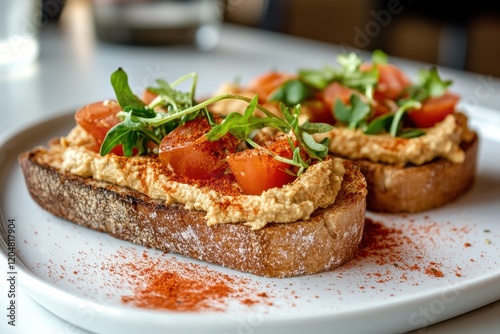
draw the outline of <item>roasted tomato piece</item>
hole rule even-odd
[[[235,137],[229,134],[218,140],[214,141],[208,140],[205,134],[209,132],[211,127],[205,118],[199,118],[188,122],[174,130],[164,137],[159,148],[159,157],[163,164],[174,171],[177,174],[188,178],[197,179],[206,179],[221,176],[225,171],[227,167],[226,157],[230,153],[234,152],[238,141]]]
[[[273,71],[257,77],[248,84],[247,89],[251,91],[256,93],[259,97],[259,101],[267,101],[270,94],[274,91],[280,86],[286,82],[295,78],[297,76],[285,73]]]
[[[411,81],[400,68],[393,64],[376,64],[379,72],[379,77],[374,95],[375,99],[380,101],[387,99],[395,100],[403,96],[405,89],[411,85]],[[361,65],[360,71],[369,71],[374,65],[370,63],[366,63]]]
[[[407,114],[410,121],[416,126],[422,128],[426,128],[431,127],[435,124],[445,119],[447,115],[453,113],[460,97],[452,92],[447,92],[440,97],[430,98],[422,101],[422,108],[410,110]]]
[[[75,114],[75,122],[79,125],[94,137],[98,146],[97,150],[99,149],[107,133],[112,127],[121,122],[121,120],[115,115],[122,109],[116,101],[109,101],[101,101],[89,104],[77,110]],[[114,148],[111,152],[118,155],[123,155],[123,150],[121,145]]]
[[[242,191],[246,194],[253,195],[260,195],[264,191],[276,187],[280,187],[293,181],[297,177],[286,172],[287,169],[292,170],[292,165],[277,160],[262,149],[251,149],[232,154],[228,158],[229,167]],[[274,153],[287,158],[292,158],[292,152],[288,143],[285,139],[274,142],[267,148]]]
[[[322,91],[321,96],[322,99],[332,114],[333,115],[335,103],[339,99],[345,104],[349,104],[351,95],[358,93],[353,89],[347,87],[337,82],[332,82]]]

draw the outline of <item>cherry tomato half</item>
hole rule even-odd
[[[280,187],[293,181],[297,177],[286,172],[287,169],[291,169],[291,165],[277,160],[262,149],[252,149],[243,151],[233,154],[228,157],[228,165],[242,191],[246,194],[253,195],[260,195],[262,192],[271,188]],[[287,140],[275,141],[268,149],[273,152],[281,156],[288,158],[292,158],[292,153]]]
[[[353,89],[349,88],[337,82],[332,82],[322,91],[321,96],[322,99],[326,105],[333,117],[334,107],[339,98],[345,105],[350,104],[350,98],[352,94],[358,93]]]
[[[228,153],[234,152],[236,148],[237,142],[236,138],[229,134],[218,140],[212,142],[204,135],[210,131],[211,127],[205,118],[199,118],[188,122],[181,126],[175,129],[162,139],[159,149],[159,157],[163,164],[174,171],[177,174],[188,178],[197,179],[206,179],[221,176],[225,171],[227,167],[226,157]]]
[[[98,146],[97,150],[99,149],[107,133],[112,127],[121,122],[121,120],[115,115],[122,109],[116,101],[99,101],[85,106],[77,110],[75,114],[75,122],[79,125],[94,137]],[[123,155],[123,150],[121,145],[114,148],[111,152],[118,155]]]
[[[408,111],[407,115],[411,122],[418,127],[425,128],[431,127],[435,124],[445,119],[447,115],[453,113],[460,97],[452,92],[447,92],[440,97],[430,98],[423,101],[421,109],[415,109]]]
[[[411,85],[411,81],[400,68],[393,64],[384,64],[378,63],[376,65],[379,72],[379,76],[376,88],[375,89],[374,98],[380,101],[387,99],[395,100],[399,98],[404,94],[404,90]],[[373,64],[366,63],[361,65],[360,71],[369,71],[373,66]]]

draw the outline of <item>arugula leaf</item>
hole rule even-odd
[[[409,130],[401,131],[402,124],[404,115],[406,114],[407,110],[414,108],[418,108],[422,105],[417,101],[409,100],[399,107],[394,114],[385,114],[378,117],[372,120],[368,125],[364,133],[367,134],[377,134],[387,132],[392,136],[397,137],[395,136],[409,138],[416,137],[423,134],[424,131],[417,129],[413,129]]]
[[[355,89],[363,93],[371,100],[373,90],[378,81],[379,73],[377,67],[373,66],[369,71],[361,71],[360,67],[362,63],[362,59],[355,53],[350,53],[346,55],[341,55],[338,57],[338,61],[342,66],[341,72],[338,75],[338,81],[345,86]]]
[[[160,79],[156,80],[158,87],[149,87],[147,89],[159,95],[150,103],[150,107],[155,107],[160,106],[169,111],[176,111],[192,107],[195,103],[194,99],[195,91],[195,86],[197,81],[197,77],[195,73],[189,73],[170,84],[164,80]],[[192,84],[190,90],[187,92],[180,91],[174,88],[187,79],[192,79]]]
[[[369,115],[371,110],[370,105],[362,101],[360,97],[356,94],[352,94],[350,98],[350,105],[346,105],[339,99],[337,99],[335,104],[334,111],[336,119],[344,123],[351,129],[356,129],[361,122],[367,119]]]
[[[288,108],[282,104],[281,109],[289,125],[291,130],[294,134],[301,147],[305,150],[310,157],[314,159],[321,160],[325,158],[328,151],[328,141],[316,142],[311,135],[311,133],[305,131],[300,124],[299,119],[301,109],[300,105],[297,105],[292,108]],[[306,125],[305,129],[310,132],[311,126]],[[320,129],[325,130],[328,128],[326,127],[319,127]]]
[[[387,64],[388,62],[388,55],[384,52],[378,49],[377,49],[372,52],[372,63],[379,64]]]
[[[410,87],[408,90],[409,96],[405,99],[401,100],[403,104],[405,101],[414,100],[420,102],[426,99],[432,97],[438,97],[443,95],[447,91],[448,87],[452,84],[452,80],[442,80],[440,76],[436,67],[432,67],[427,70],[420,70],[418,76],[418,82]]]
[[[300,129],[305,132],[310,134],[321,133],[325,133],[330,131],[334,128],[332,125],[325,123],[310,123],[308,119],[307,119],[300,125]]]
[[[145,106],[144,102],[134,95],[129,86],[128,81],[128,76],[122,68],[118,68],[111,76],[111,83],[118,101],[119,105],[123,108],[127,106],[137,108],[141,108]]]
[[[343,85],[357,90],[363,93],[370,99],[372,99],[373,90],[378,81],[379,74],[378,70],[375,66],[366,71],[361,71],[360,67],[362,63],[362,59],[356,54],[352,52],[347,54],[340,54],[337,58],[340,68],[325,67],[321,70],[305,69],[299,70],[299,79],[309,86],[319,90],[323,90],[332,82],[337,81]],[[376,50],[372,55],[373,62],[382,63],[387,61],[387,56],[381,50]]]
[[[389,132],[390,127],[394,118],[394,114],[387,113],[375,118],[368,124],[367,129],[363,132],[366,134],[377,134],[385,132]]]
[[[318,142],[314,139],[312,135],[306,132],[302,132],[301,137],[302,141],[308,149],[314,153],[313,157],[320,160],[324,159],[327,156],[328,152],[328,143],[324,141],[322,142]]]
[[[443,95],[452,83],[451,79],[445,81],[440,78],[438,71],[436,67],[432,67],[431,69],[427,70],[421,70],[419,73],[419,83],[428,93],[428,97],[438,97]]]
[[[268,119],[252,116],[258,104],[258,96],[256,95],[250,102],[243,115],[235,112],[228,114],[220,124],[213,126],[210,132],[206,134],[207,138],[210,140],[218,140],[228,133],[230,133],[240,140],[246,140],[251,132],[257,129],[261,129],[269,123]]]
[[[415,138],[424,135],[426,132],[422,130],[417,128],[412,128],[414,129],[409,129],[401,132],[399,135],[399,137],[404,138]]]
[[[286,82],[280,86],[273,92],[269,98],[270,101],[277,101],[282,102],[288,106],[293,106],[302,102],[312,94],[312,89],[302,81],[297,79],[293,79]]]
[[[327,87],[330,83],[334,81],[337,75],[336,71],[330,67],[326,67],[320,70],[310,69],[299,69],[298,73],[300,80],[309,86],[319,90],[322,90]]]
[[[113,148],[119,145],[123,145],[124,156],[129,156],[133,155],[133,148],[137,149],[139,154],[143,154],[147,151],[146,144],[147,143],[141,124],[131,119],[132,111],[124,121],[116,125],[108,131],[100,149],[100,153],[102,156],[110,153]]]
[[[128,83],[128,75],[120,68],[111,74],[111,82],[118,101],[122,109],[117,116],[123,120],[108,132],[101,146],[100,155],[106,155],[116,146],[123,145],[124,155],[129,156],[134,154],[134,147],[139,155],[147,153],[147,142],[152,141],[159,145],[163,137],[175,128],[189,120],[198,117],[199,113],[207,111],[203,106],[193,108],[194,96],[194,84],[192,84],[191,89],[188,93],[178,91],[174,87],[189,78],[196,83],[197,75],[192,73],[182,77],[170,85],[161,79],[157,81],[159,87],[153,87],[147,88],[159,94],[157,98],[148,106],[133,94]],[[158,112],[153,109],[158,106],[164,107],[168,112]]]

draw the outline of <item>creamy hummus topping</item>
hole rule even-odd
[[[402,164],[411,163],[417,165],[421,165],[436,158],[444,158],[455,163],[460,163],[464,161],[465,153],[460,147],[460,142],[470,140],[470,131],[467,127],[466,116],[461,113],[455,113],[447,116],[443,121],[428,129],[425,135],[411,139],[393,137],[388,134],[370,135],[366,135],[360,130],[351,130],[339,127],[332,130],[327,135],[330,139],[330,151],[350,159],[367,159],[374,162],[380,162],[392,164]]]
[[[280,188],[269,189],[259,196],[248,195],[232,196],[222,194],[213,189],[174,181],[169,176],[159,159],[152,157],[124,157],[113,155],[101,156],[97,153],[88,149],[87,140],[89,136],[83,129],[76,127],[67,137],[60,140],[64,148],[61,152],[61,167],[63,171],[108,182],[133,189],[145,194],[154,199],[163,200],[166,204],[181,203],[188,209],[201,210],[206,212],[206,219],[209,225],[221,223],[244,223],[254,229],[259,229],[271,222],[286,223],[308,218],[318,208],[328,206],[334,202],[341,185],[344,173],[344,167],[340,159],[329,159],[311,166],[299,177],[295,181]]]

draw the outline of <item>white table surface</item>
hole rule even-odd
[[[200,53],[191,47],[138,48],[100,43],[81,26],[76,25],[71,27],[45,26],[41,33],[41,53],[36,63],[23,69],[7,73],[0,72],[0,134],[12,131],[23,122],[30,122],[49,113],[55,114],[69,112],[86,103],[114,96],[108,77],[119,66],[127,71],[133,90],[139,92],[156,78],[173,80],[189,72],[195,71],[200,75],[198,95],[209,94],[222,82],[240,78],[243,82],[272,68],[294,72],[297,68],[308,67],[317,68],[327,64],[334,64],[336,54],[343,49],[330,45],[233,26],[224,26],[220,43],[216,49],[209,53]],[[8,326],[4,315],[0,323],[0,333],[88,333],[56,317],[35,302],[18,285],[18,327]],[[500,80],[487,76],[441,68],[442,77],[454,79],[454,90],[462,96],[462,100],[470,111],[479,105],[494,109],[500,106]],[[480,309],[426,328],[418,332],[433,333],[472,333],[483,334],[500,332],[500,300]],[[417,69],[428,65],[397,59],[391,59],[414,76]],[[5,306],[7,302],[7,282],[3,277],[0,281],[0,305]],[[8,265],[1,264],[3,273]]]

